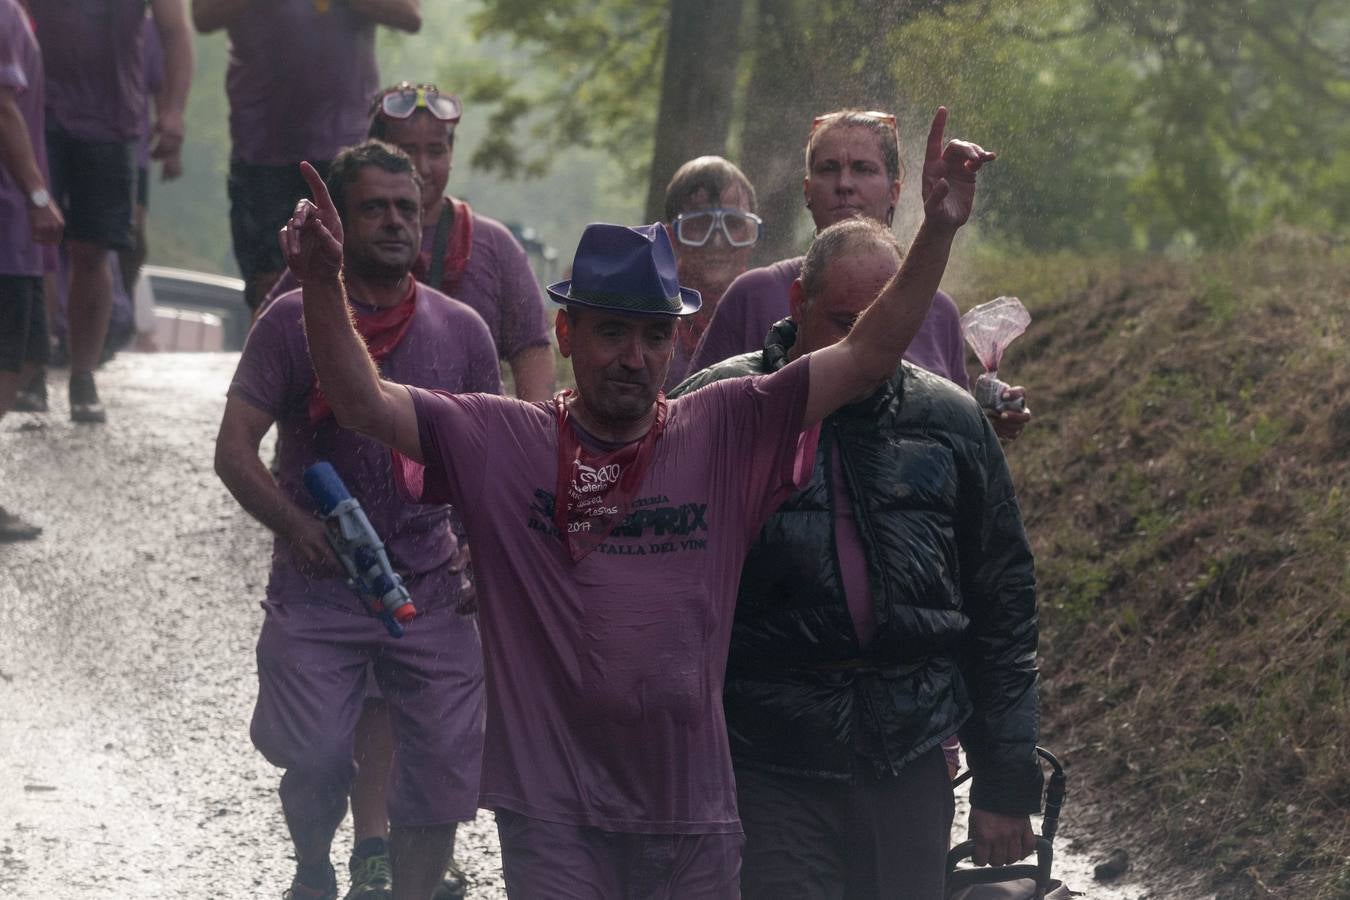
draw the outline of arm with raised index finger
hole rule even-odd
[[[381,380],[365,345],[352,322],[342,275],[342,225],[324,182],[307,161],[300,167],[316,201],[300,200],[292,217],[280,233],[280,242],[288,266],[302,284],[304,328],[316,377],[340,425],[373,438],[419,462],[423,459],[415,411],[410,394],[405,386]]]
[[[942,142],[948,110],[940,106],[934,117],[927,144],[923,177],[929,184],[924,201],[925,217],[898,272],[860,317],[844,340],[811,354],[811,371],[805,425],[817,423],[840,407],[876,389],[894,374],[903,354],[921,326],[941,282],[956,232],[965,224],[973,208],[976,172],[996,155],[965,141]]]

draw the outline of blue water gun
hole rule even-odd
[[[405,625],[416,615],[416,609],[402,579],[392,568],[383,544],[357,500],[352,497],[331,463],[321,461],[305,469],[303,481],[325,521],[328,541],[348,573],[347,583],[358,595],[369,612],[380,619],[392,637],[403,637]]]

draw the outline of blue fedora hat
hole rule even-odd
[[[643,315],[684,316],[699,311],[702,299],[697,291],[679,286],[674,251],[665,228],[661,223],[632,227],[594,222],[586,227],[576,250],[570,279],[547,286],[548,293],[561,304],[603,309],[624,314]]]

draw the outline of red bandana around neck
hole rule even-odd
[[[443,251],[440,284],[429,285],[450,296],[454,295],[470,262],[473,239],[473,211],[467,202],[446,195],[445,201],[452,214],[450,231]],[[420,280],[426,279],[433,268],[428,253],[420,253],[414,267],[414,274]],[[433,247],[431,253],[438,252],[439,248]]]
[[[554,521],[572,563],[579,562],[606,538],[625,517],[650,464],[654,449],[665,424],[667,408],[664,396],[658,394],[655,419],[651,427],[641,439],[610,451],[593,453],[582,444],[567,409],[567,400],[572,391],[562,391],[554,399],[558,431],[558,470],[554,506]]]
[[[410,276],[406,295],[398,304],[367,314],[358,313],[352,317],[355,327],[365,343],[372,358],[378,367],[400,343],[409,328],[416,306],[417,282]],[[309,396],[308,413],[311,424],[317,424],[333,414],[317,378]]]

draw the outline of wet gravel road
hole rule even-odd
[[[279,898],[294,868],[275,792],[279,774],[256,753],[247,736],[256,685],[253,646],[263,616],[259,607],[270,551],[269,537],[231,499],[212,471],[212,446],[236,354],[120,355],[99,377],[110,421],[103,427],[74,426],[66,418],[64,373],[53,373],[53,411],[46,416],[11,415],[0,421],[0,503],[45,527],[39,541],[0,546],[0,896],[24,898]],[[502,898],[495,832],[490,813],[461,828],[457,854],[473,881],[475,898]],[[1061,851],[1055,873],[1092,897],[1137,900],[1144,892],[1128,885],[1106,889],[1092,882],[1090,862]],[[346,824],[333,854],[340,869],[351,841]]]

